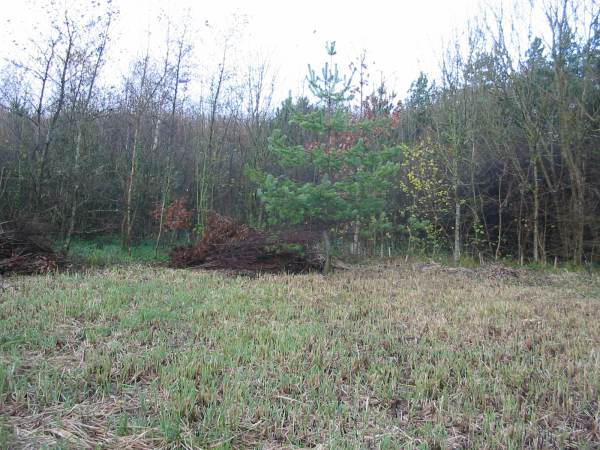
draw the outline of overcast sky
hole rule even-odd
[[[272,71],[277,74],[278,98],[290,91],[296,95],[305,92],[304,82],[308,64],[319,67],[325,58],[324,46],[326,41],[336,40],[341,67],[356,58],[365,49],[374,85],[382,72],[390,85],[403,97],[412,82],[421,70],[431,74],[437,72],[443,48],[457,32],[464,31],[469,20],[485,9],[499,5],[499,1],[487,0],[483,8],[478,0],[379,0],[359,1],[305,0],[301,1],[197,0],[112,0],[120,12],[112,31],[111,65],[106,69],[117,76],[125,72],[131,59],[145,51],[150,30],[151,48],[160,48],[160,42],[164,42],[165,20],[159,21],[160,16],[168,16],[176,23],[184,23],[186,16],[194,32],[189,36],[195,48],[194,58],[199,68],[214,69],[227,28],[235,27],[234,48],[230,55],[231,68],[244,67],[248,62],[267,61]],[[0,51],[7,55],[15,51],[11,43],[13,39],[22,42],[35,33],[43,30],[46,19],[41,7],[48,0],[0,0],[3,14],[7,21],[1,36]],[[75,4],[73,0],[57,0],[57,4],[71,7]],[[91,4],[91,0],[80,0],[76,3]]]

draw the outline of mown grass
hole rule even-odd
[[[600,442],[600,286],[598,274],[522,272],[516,277],[486,270],[470,271],[423,270],[404,264],[342,270],[332,275],[234,277],[218,273],[139,267],[121,267],[87,273],[8,279],[0,295],[0,395],[2,448],[294,448],[303,447],[340,448],[599,448]]]

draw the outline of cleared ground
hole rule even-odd
[[[388,264],[340,271],[333,275],[235,277],[225,274],[142,267],[117,268],[93,273],[7,279],[0,288],[0,448],[298,448],[600,448],[600,277],[596,274],[517,272],[495,268],[455,271],[441,267]]]

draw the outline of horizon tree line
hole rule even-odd
[[[156,246],[182,237],[167,223],[172,204],[190,212],[189,233],[201,232],[211,208],[258,227],[299,225],[327,230],[334,242],[356,254],[390,255],[397,252],[451,253],[457,263],[464,254],[481,260],[511,258],[523,263],[598,263],[600,245],[600,9],[594,0],[556,0],[537,7],[544,15],[544,30],[528,30],[511,25],[518,18],[490,14],[473,23],[444,53],[439,77],[421,72],[405,98],[399,98],[384,81],[371,85],[365,52],[346,70],[335,65],[336,56],[329,43],[325,72],[311,67],[307,78],[314,96],[292,98],[274,105],[275,81],[265,61],[246,68],[237,67],[231,52],[235,42],[224,37],[220,57],[203,79],[201,94],[192,93],[187,85],[195,76],[190,25],[169,22],[162,56],[143,51],[120,81],[113,86],[101,82],[110,62],[111,30],[118,13],[110,2],[84,17],[67,13],[53,15],[49,34],[29,47],[29,56],[7,63],[0,75],[0,224],[16,219],[44,221],[66,251],[74,240],[118,235],[126,250],[140,240],[154,239]],[[346,80],[338,91],[328,90],[327,74]],[[323,208],[318,192],[340,208]],[[282,205],[296,205],[298,210],[280,214]],[[313,84],[323,74],[324,87]]]

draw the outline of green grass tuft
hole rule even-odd
[[[168,249],[164,247],[159,247],[158,256],[155,251],[155,247],[153,243],[144,243],[133,246],[131,250],[131,256],[121,245],[117,240],[100,240],[96,241],[74,241],[71,245],[69,253],[71,258],[92,267],[108,267],[116,265],[125,265],[137,263],[141,263],[145,264],[150,263],[164,261],[168,260]]]

